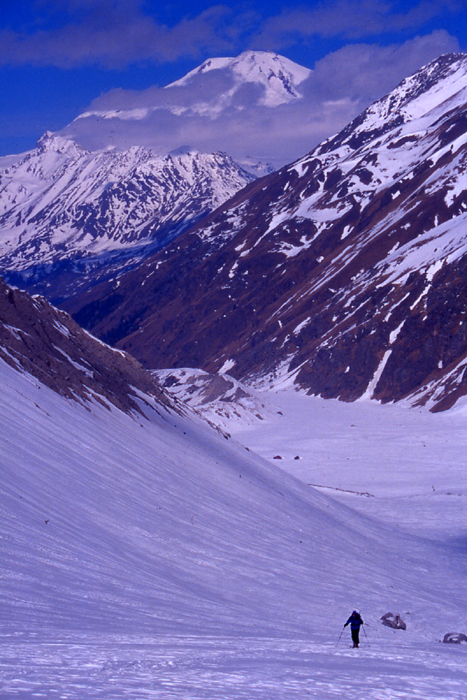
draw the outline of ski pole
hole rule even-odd
[[[343,628],[340,634],[336,644],[336,646],[335,644],[336,648],[341,638],[345,628]]]
[[[365,636],[368,643],[369,647],[371,647],[370,642],[369,644],[368,636],[365,629],[365,625],[362,625]]]

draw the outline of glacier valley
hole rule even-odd
[[[1,423],[2,467],[1,510],[2,581],[0,681],[0,700],[51,698],[72,700],[142,698],[197,700],[293,700],[306,697],[326,700],[339,697],[453,699],[465,698],[467,645],[440,643],[447,632],[466,632],[465,600],[466,568],[465,503],[465,411],[462,406],[442,414],[362,401],[351,404],[304,397],[290,388],[256,393],[251,415],[240,411],[222,417],[217,430],[186,409],[183,414],[148,398],[144,415],[67,399],[1,361]],[[359,650],[350,649],[350,634],[342,627],[353,608],[359,608],[366,623]],[[405,631],[383,627],[380,617],[389,611],[400,614],[408,625]]]

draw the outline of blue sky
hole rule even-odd
[[[441,53],[467,50],[467,2],[462,0],[331,0],[300,2],[293,0],[257,0],[211,3],[200,0],[174,0],[164,3],[147,0],[23,0],[0,3],[0,154],[17,153],[32,148],[44,130],[60,130],[102,94],[114,88],[142,90],[154,85],[162,86],[180,77],[210,56],[236,56],[246,49],[272,50],[310,68],[320,65],[332,66],[328,80],[333,81],[332,96],[336,99],[350,89],[362,104],[378,97],[378,83],[384,69],[389,86],[394,85],[404,76]],[[352,80],[346,79],[349,66],[353,69]]]

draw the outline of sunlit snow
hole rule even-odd
[[[0,398],[2,462],[0,539],[2,545],[0,700],[55,698],[73,700],[139,698],[222,700],[276,700],[348,698],[465,698],[467,646],[439,643],[447,632],[466,632],[465,601],[465,412],[438,414],[363,401],[356,404],[317,400],[290,391],[258,393],[257,399],[264,416],[245,421],[233,415],[227,427],[235,440],[192,418],[163,410],[144,419],[89,404],[88,409],[66,399],[1,363],[2,393]],[[354,606],[359,608],[367,625],[358,650],[349,649],[350,635],[341,628]],[[400,613],[407,623],[406,632],[383,627],[379,618],[387,612]]]

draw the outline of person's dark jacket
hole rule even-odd
[[[349,623],[351,627],[351,629],[359,629],[361,625],[363,625],[364,624],[362,619],[360,615],[357,611],[353,611],[344,626],[345,628]]]

